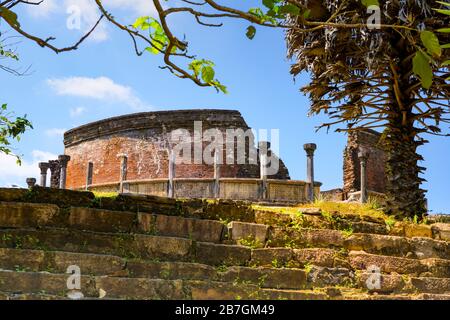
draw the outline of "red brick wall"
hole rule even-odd
[[[188,111],[156,112],[131,115],[109,119],[90,124],[68,131],[65,135],[65,153],[71,157],[67,171],[67,188],[78,188],[85,185],[88,161],[93,163],[93,184],[118,182],[120,174],[120,163],[119,154],[127,154],[127,180],[136,180],[162,178],[168,178],[168,155],[170,132],[175,129],[182,128],[193,132],[194,121],[203,121],[203,130],[214,128],[223,129],[236,128],[249,129],[239,112],[223,110],[192,110]],[[176,178],[212,178],[214,174],[214,169],[212,165],[200,164],[176,164]],[[221,177],[240,177],[259,178],[259,165],[221,165]],[[289,174],[286,167],[280,162],[280,171],[276,178],[289,179]]]
[[[344,152],[344,192],[346,193],[360,190],[360,163],[357,156],[360,147],[362,147],[369,151],[369,158],[367,164],[368,190],[384,193],[386,188],[386,178],[385,171],[386,157],[381,145],[379,142],[380,140],[381,134],[372,130],[368,130],[366,131],[357,131],[349,133],[348,139],[348,143]]]

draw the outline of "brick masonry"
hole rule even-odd
[[[369,151],[369,156],[367,164],[368,190],[377,192],[384,193],[386,189],[386,177],[385,172],[386,156],[380,143],[381,134],[372,130],[367,130],[363,131],[357,131],[349,133],[348,138],[348,142],[344,152],[344,194],[360,190],[360,163],[358,159],[358,152],[360,148],[364,148]]]
[[[93,184],[118,182],[120,174],[120,163],[119,154],[126,154],[128,158],[127,180],[138,180],[164,178],[168,178],[168,151],[170,147],[170,132],[177,129],[187,129],[193,138],[194,121],[202,121],[203,130],[214,128],[221,130],[240,128],[244,130],[250,129],[238,111],[228,110],[182,110],[180,111],[164,111],[133,114],[102,120],[79,127],[66,132],[64,136],[65,154],[71,157],[67,170],[67,188],[79,188],[85,185],[88,161],[93,163]],[[176,164],[176,178],[211,178],[215,175],[213,165],[202,164]],[[233,178],[259,178],[259,165],[239,164],[230,165],[224,164],[221,168],[221,176]],[[289,179],[289,172],[281,160],[278,174],[268,178]],[[209,144],[204,142],[203,147]],[[191,146],[193,155],[193,142]]]

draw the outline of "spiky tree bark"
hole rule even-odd
[[[334,121],[322,125],[326,127],[339,124],[347,124],[338,131],[374,128],[384,130],[383,139],[387,154],[387,190],[388,202],[387,209],[389,213],[398,217],[421,217],[426,213],[425,192],[421,187],[423,180],[420,176],[424,169],[418,164],[423,159],[418,153],[418,148],[426,142],[420,135],[424,133],[440,134],[439,123],[450,120],[444,116],[450,112],[447,102],[450,96],[449,86],[445,80],[449,74],[447,68],[441,66],[439,62],[445,55],[429,56],[432,68],[436,75],[434,82],[428,89],[423,88],[423,80],[413,72],[415,55],[428,54],[421,44],[422,30],[441,28],[449,23],[448,19],[433,12],[430,2],[418,0],[389,0],[381,3],[382,24],[397,25],[399,29],[393,29],[381,27],[372,29],[357,27],[367,23],[366,7],[359,1],[340,1],[328,0],[323,2],[315,1],[301,1],[301,5],[308,5],[315,8],[313,19],[319,21],[329,21],[356,26],[345,29],[331,28],[321,28],[308,33],[299,30],[304,28],[301,18],[293,18],[298,28],[291,28],[287,34],[289,55],[297,60],[290,71],[295,75],[308,70],[312,75],[312,82],[302,90],[310,96],[312,102],[311,113],[327,113]]]

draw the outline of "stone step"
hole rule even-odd
[[[182,300],[186,299],[203,300],[268,299],[293,299],[308,300],[327,299],[326,294],[315,292],[311,290],[296,290],[262,289],[258,286],[244,283],[228,283],[209,281],[193,281],[135,278],[127,278],[100,276],[82,276],[80,290],[85,298],[97,298],[102,297],[106,299],[114,298],[127,299],[145,299]],[[54,274],[38,272],[20,272],[0,270],[0,290],[3,294],[0,298],[18,297],[27,298],[42,296],[50,298],[67,298],[72,291],[67,288],[68,274]]]
[[[370,254],[363,252],[347,254],[345,250],[336,250],[328,248],[305,248],[301,249],[281,248],[267,248],[253,249],[243,246],[198,242],[183,238],[144,235],[139,234],[104,233],[50,228],[38,229],[0,229],[0,247],[9,248],[37,249],[47,251],[64,251],[74,253],[84,253],[114,255],[124,258],[157,259],[171,261],[196,262],[216,266],[220,265],[306,268],[310,265],[332,268],[360,269],[365,270],[372,264],[380,267],[382,271],[388,273],[392,272],[441,277],[448,277],[449,271],[449,261],[435,258],[422,260]],[[103,264],[109,264],[111,268],[110,272],[116,272],[120,271],[122,261],[115,260],[114,264],[106,258]],[[51,268],[53,259],[49,253],[35,260],[42,264],[46,263]],[[94,271],[94,267],[103,268],[101,263],[96,264],[93,258],[92,261],[86,260],[87,268]],[[77,261],[78,257],[74,255],[65,257],[65,261]]]
[[[359,289],[328,287],[310,290],[265,289],[258,285],[236,281],[232,283],[212,281],[192,280],[178,280],[120,277],[98,276],[81,276],[80,283],[80,289],[84,298],[127,299],[169,299],[220,300],[245,299],[321,300],[326,299],[368,299],[375,297],[379,299],[400,298],[402,293],[417,295],[417,292],[430,294],[421,296],[422,299],[429,299],[446,298],[450,293],[449,283],[450,279],[436,278],[410,278],[409,282],[402,287],[397,279],[393,280],[391,276],[383,276],[382,283],[389,283],[390,287],[385,284],[379,289],[367,293]],[[0,270],[0,299],[53,299],[60,298],[64,299],[74,295],[74,291],[67,288],[67,282],[71,283],[68,274],[55,274],[44,272],[21,272],[5,270]]]
[[[321,209],[298,209],[298,213],[280,213],[272,211],[256,210],[255,215],[255,221],[257,224],[261,224],[284,227],[303,228],[324,229],[353,230],[353,232],[358,233],[389,234],[389,230],[386,224],[382,219],[370,217],[366,218],[366,221],[355,215],[348,215],[336,213],[327,215],[323,215]]]
[[[55,205],[12,202],[0,202],[0,228],[21,228],[25,227],[36,228],[48,226],[55,227],[66,227],[72,229],[105,232],[137,233],[177,237],[191,239],[196,241],[220,243],[227,239],[234,243],[238,243],[254,247],[319,247],[344,248],[350,250],[361,250],[377,254],[415,257],[420,259],[429,258],[437,258],[450,259],[450,242],[422,237],[412,238],[365,233],[353,233],[354,230],[341,231],[328,229],[320,229],[298,228],[298,226],[282,227],[270,227],[264,224],[233,222],[227,227],[219,221],[179,217],[159,214],[139,213],[72,207],[68,209],[61,209]],[[261,215],[256,214],[257,221],[262,220]],[[361,221],[357,223],[374,223]]]
[[[369,292],[374,292],[383,294],[396,293],[407,293],[411,294],[418,293],[449,294],[450,294],[450,278],[417,277],[408,277],[392,274],[391,275],[381,274],[379,280],[379,282],[373,273],[363,272],[358,274],[359,282],[359,287],[364,287],[365,285]]]
[[[229,267],[224,266],[216,267],[197,263],[179,262],[161,262],[138,260],[128,260],[115,256],[108,255],[76,253],[57,251],[51,251],[20,249],[0,248],[0,269],[22,272],[40,272],[65,273],[69,266],[75,265],[79,267],[82,274],[101,276],[149,278],[172,280],[212,280],[222,282],[248,282],[268,288],[302,289],[308,286],[305,271],[297,269],[263,268],[254,268],[233,266]]]
[[[369,254],[363,251],[351,251],[348,256],[348,261],[353,269],[358,270],[366,270],[371,267],[375,266],[377,268],[383,273],[393,273],[413,275],[419,276],[423,275],[428,276],[432,276],[446,278],[450,278],[450,260],[436,259],[434,258],[421,260],[397,257]]]
[[[169,236],[174,236],[188,238],[198,241],[211,242],[221,242],[226,235],[226,226],[222,223],[216,220],[198,219],[167,215],[108,210],[79,207],[72,207],[69,209],[62,209],[55,205],[13,202],[0,202],[0,228],[24,228],[57,227],[102,232],[112,232],[154,234]]]
[[[172,261],[185,261],[196,262],[214,265],[247,265],[251,258],[251,249],[243,246],[218,244],[203,242],[197,242],[186,238],[182,238],[136,234],[105,233],[86,231],[51,228],[43,228],[38,230],[32,229],[0,229],[0,247],[7,248],[14,248],[35,249],[47,251],[59,251],[116,255],[125,258],[158,259]]]
[[[379,254],[391,256],[400,256],[421,259],[433,258],[450,259],[450,242],[422,237],[417,237],[409,238],[405,237],[362,233],[356,233],[346,234],[342,231],[322,229],[304,229],[294,230],[290,228],[275,227],[268,230],[268,239],[266,245],[270,247],[292,247],[296,248],[313,247],[343,248],[347,250],[363,250],[369,253]]]

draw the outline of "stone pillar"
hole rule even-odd
[[[34,187],[36,183],[36,179],[34,178],[27,178],[26,181],[28,188],[32,188]]]
[[[175,189],[174,182],[176,166],[176,159],[175,154],[173,150],[169,150],[169,168],[168,187],[167,195],[169,198],[173,198],[175,194]]]
[[[66,187],[66,178],[67,164],[70,160],[70,156],[66,155],[60,155],[59,154],[58,159],[60,166],[60,186],[59,184],[60,189],[65,189]]]
[[[93,164],[92,162],[88,162],[87,166],[86,175],[86,183],[85,188],[86,192],[88,190],[90,185],[92,185],[93,179]]]
[[[119,192],[122,193],[123,193],[124,187],[124,181],[126,181],[127,177],[127,155],[125,154],[119,154],[118,156],[120,159],[120,179]]]
[[[309,144],[304,144],[304,150],[306,151],[307,157],[307,175],[308,191],[307,193],[308,197],[307,201],[308,200],[312,202],[314,201],[314,153],[317,148],[317,145],[313,143],[307,143]]]
[[[40,162],[38,165],[40,169],[40,186],[42,187],[46,187],[47,173],[50,166],[49,163],[44,162]]]
[[[60,174],[60,165],[58,160],[50,160],[49,163],[50,173],[51,171],[50,180],[50,187],[53,188],[59,188]]]
[[[258,143],[259,149],[259,156],[260,168],[261,190],[261,195],[260,195],[262,199],[267,199],[268,197],[267,173],[268,159],[268,155],[270,148],[270,142],[266,141],[261,141]]]
[[[214,198],[218,199],[219,197],[220,199],[220,154],[216,149],[214,156]]]
[[[366,171],[367,165],[367,161],[369,156],[369,152],[365,149],[361,148],[358,153],[358,158],[360,162],[360,172],[361,180],[360,191],[361,195],[360,198],[361,203],[366,203],[368,198],[367,189],[367,169]]]

